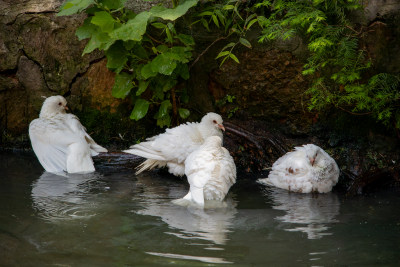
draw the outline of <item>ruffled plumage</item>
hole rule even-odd
[[[39,117],[31,122],[29,128],[29,134],[32,146],[35,153],[44,169],[49,172],[57,173],[65,171],[69,173],[91,172],[95,170],[91,157],[96,155],[100,152],[107,152],[107,149],[100,146],[87,134],[85,129],[76,116],[65,112],[67,103],[64,97],[60,96],[53,96],[46,99],[43,104]]]
[[[339,169],[334,159],[329,156],[324,150],[317,146],[312,144],[308,144],[301,147],[296,147],[294,151],[289,152],[280,158],[273,164],[272,169],[267,178],[258,180],[259,182],[265,184],[288,190],[293,192],[306,193],[314,192],[325,193],[331,191],[332,187],[338,182],[339,173]]]
[[[221,116],[215,113],[209,113],[203,117],[200,123],[187,123],[167,130],[163,133],[149,138],[144,142],[131,146],[130,149],[124,151],[124,152],[147,158],[142,164],[138,166],[138,170],[136,174],[138,174],[144,171],[159,167],[168,167],[169,172],[177,176],[184,176],[185,168],[184,162],[189,154],[201,146],[207,137],[216,135],[222,139],[223,135],[221,130],[225,130],[222,124],[223,122]]]
[[[224,199],[230,188],[236,181],[236,167],[232,157],[227,150],[223,147],[221,138],[217,136],[213,136],[207,138],[202,146],[190,154],[185,161],[185,171],[190,187],[189,193],[182,199],[174,202],[180,205],[180,202],[190,201],[204,207],[204,200],[214,200],[221,201]]]

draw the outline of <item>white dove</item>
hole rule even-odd
[[[169,172],[177,176],[184,176],[185,168],[184,162],[189,154],[201,146],[206,138],[210,136],[219,136],[222,140],[223,136],[222,131],[226,131],[225,130],[221,116],[215,113],[210,112],[203,117],[200,123],[188,123],[166,130],[166,132],[149,138],[144,142],[131,146],[130,149],[123,151],[124,152],[147,158],[144,162],[138,166],[138,170],[135,174],[158,167],[168,166]]]
[[[233,159],[228,150],[222,147],[222,139],[217,136],[211,136],[206,139],[203,145],[188,156],[185,162],[185,171],[190,187],[188,194],[182,199],[175,200],[174,203],[178,204],[182,204],[186,201],[190,201],[204,207],[204,200],[210,200],[223,201],[230,188],[236,181],[236,167]]]
[[[99,152],[107,152],[107,149],[100,146],[86,133],[86,130],[75,115],[66,113],[67,107],[67,102],[65,98],[61,96],[52,96],[45,99],[40,112],[39,118],[32,121],[29,127],[29,134],[33,149],[39,161],[45,170],[49,172],[57,173],[65,171],[71,173],[92,172],[95,170],[91,156],[98,155]]]
[[[267,178],[257,180],[261,183],[288,190],[293,192],[306,193],[314,192],[325,193],[331,191],[332,187],[338,182],[339,173],[339,169],[334,159],[329,156],[323,149],[313,144],[308,144],[301,147],[295,147],[295,150],[287,153],[276,161],[273,165],[272,169]]]

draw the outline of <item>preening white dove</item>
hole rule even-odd
[[[339,169],[334,159],[327,154],[323,149],[313,144],[309,144],[299,147],[295,147],[294,151],[289,152],[280,158],[273,164],[272,169],[267,178],[257,180],[261,183],[288,190],[293,192],[306,193],[314,192],[325,193],[331,191],[333,186],[338,182],[339,173]]]
[[[230,188],[236,181],[236,167],[233,159],[228,150],[222,147],[222,139],[217,136],[211,136],[206,139],[203,145],[189,155],[185,162],[185,171],[190,187],[188,194],[182,199],[175,200],[175,204],[184,204],[181,202],[190,201],[202,206],[204,206],[204,200],[212,200],[223,201]]]
[[[135,174],[158,167],[162,167],[167,166],[169,172],[177,176],[183,176],[185,172],[185,167],[184,163],[188,155],[201,146],[206,138],[210,136],[219,136],[222,140],[223,136],[222,131],[225,130],[221,116],[215,113],[207,113],[202,119],[200,123],[191,123],[191,122],[172,128],[168,129],[163,133],[149,138],[144,142],[131,146],[130,149],[124,151],[124,152],[147,158],[144,162],[138,166],[138,170]]]
[[[66,113],[67,106],[67,102],[65,98],[61,96],[52,96],[45,99],[40,112],[39,118],[32,121],[29,127],[29,134],[33,149],[40,163],[46,171],[56,173],[62,172],[75,173],[92,172],[95,170],[92,158],[100,152],[107,152],[107,150],[96,143],[86,132],[86,130],[75,115]]]

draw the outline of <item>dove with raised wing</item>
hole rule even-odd
[[[203,145],[202,145],[188,156],[185,162],[185,173],[187,177],[190,188],[189,192],[184,198],[173,201],[177,204],[181,204],[182,202],[189,201],[196,203],[197,205],[204,206],[205,200],[210,200],[223,201],[230,188],[236,181],[236,167],[233,159],[228,150],[222,147],[222,139],[217,136],[211,136],[206,139]]]
[[[222,140],[223,136],[222,131],[225,131],[222,118],[221,116],[215,113],[208,113],[203,117],[199,123],[193,123],[189,122],[173,128],[168,129],[163,133],[149,138],[144,142],[131,146],[130,149],[124,151],[124,152],[147,158],[144,162],[138,166],[138,170],[135,174],[158,167],[168,167],[169,172],[177,176],[183,176],[185,172],[185,165],[184,163],[188,155],[201,146],[206,138],[210,136],[219,136]]]
[[[331,191],[333,186],[338,182],[339,172],[340,172],[338,166],[333,158],[328,155],[323,149],[313,144],[308,144],[300,147],[295,147],[294,151],[289,152],[280,158],[273,164],[272,169],[267,178],[257,180],[261,183],[274,186],[280,188],[285,189],[292,192],[307,193],[315,192],[324,193]]]
[[[67,102],[65,98],[61,96],[52,96],[45,99],[40,112],[39,118],[33,120],[29,126],[29,134],[31,141],[32,147],[40,163],[46,171],[56,173],[62,172],[75,173],[92,172],[95,170],[92,158],[100,152],[107,152],[107,150],[96,143],[86,132],[86,130],[75,115],[66,113],[67,107]]]

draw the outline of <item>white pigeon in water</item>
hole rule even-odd
[[[149,138],[144,142],[131,146],[130,149],[124,151],[124,152],[147,158],[144,162],[138,166],[138,170],[135,174],[158,167],[168,166],[169,172],[177,176],[183,176],[185,172],[185,167],[184,163],[188,155],[201,146],[206,138],[210,136],[218,136],[222,139],[223,136],[222,131],[226,131],[225,130],[221,116],[215,113],[207,113],[202,119],[200,123],[188,123],[166,130],[166,132]]]
[[[222,139],[217,136],[211,136],[206,139],[203,145],[188,156],[185,162],[185,171],[190,187],[189,193],[182,199],[175,200],[174,203],[179,204],[183,204],[187,201],[193,202],[201,206],[204,206],[204,200],[210,200],[223,201],[230,188],[236,181],[236,167],[233,159],[228,150],[222,147]]]
[[[339,169],[334,159],[327,154],[323,149],[313,144],[309,144],[299,147],[295,147],[295,150],[287,153],[276,161],[273,165],[272,169],[267,178],[257,180],[261,183],[288,190],[293,192],[306,193],[314,192],[325,193],[331,191],[332,187],[338,182],[339,173]]]
[[[107,152],[107,149],[100,146],[86,133],[86,130],[75,115],[66,113],[67,107],[67,102],[65,98],[61,96],[52,96],[45,99],[40,112],[39,118],[32,121],[29,127],[29,134],[33,149],[41,164],[46,171],[56,173],[65,171],[71,173],[92,172],[95,170],[91,156],[98,155],[99,152]]]

